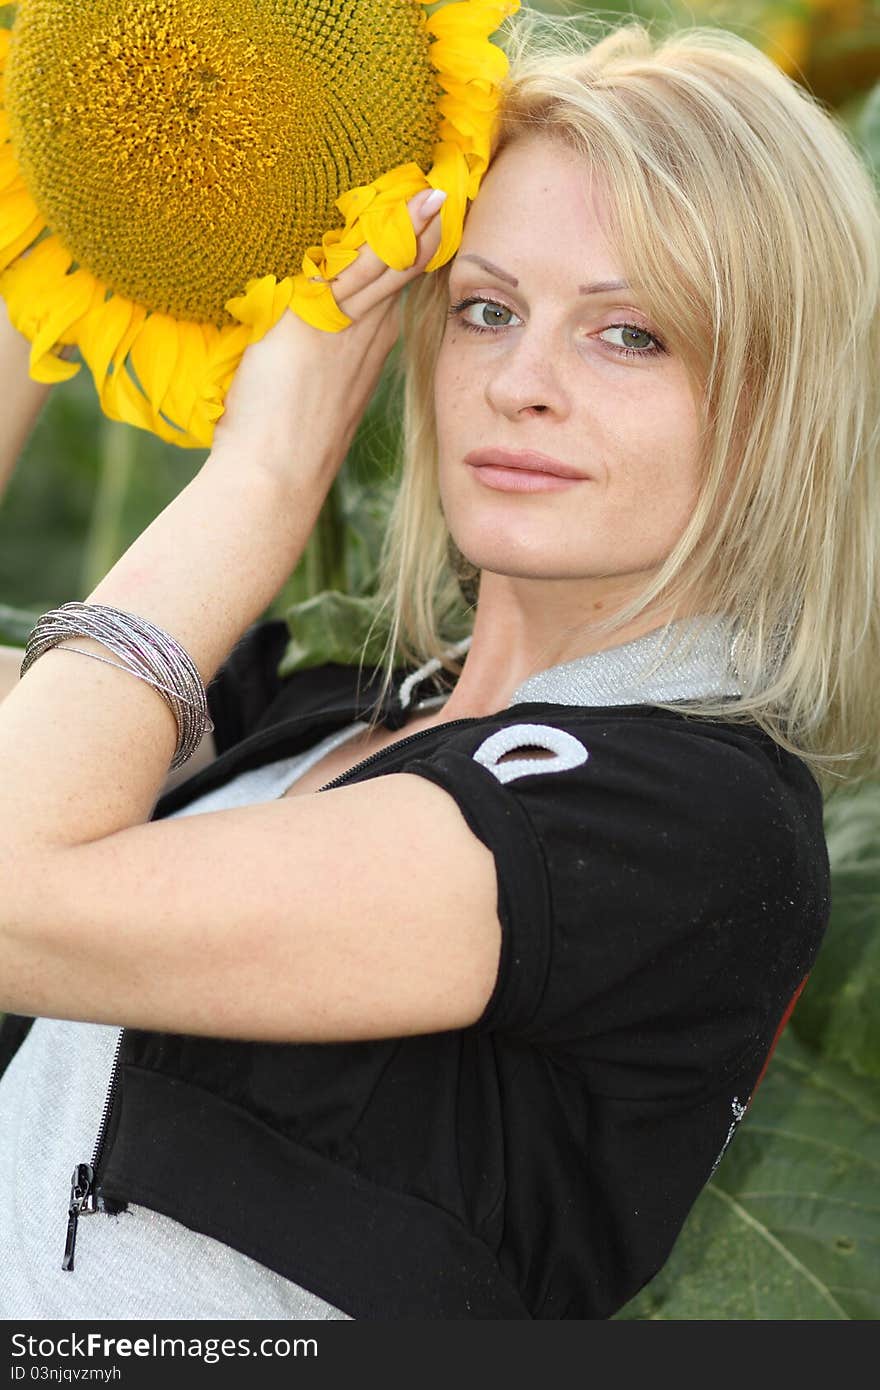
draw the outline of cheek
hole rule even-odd
[[[701,471],[699,423],[690,397],[673,393],[656,394],[651,400],[646,393],[638,403],[631,401],[623,411],[619,407],[606,416],[606,430],[600,448],[606,467],[608,517],[628,529],[633,540],[659,555],[680,535],[691,516],[699,494]]]
[[[434,377],[434,407],[438,442],[442,448],[445,441],[455,436],[456,425],[460,422],[465,405],[466,378],[446,338],[438,356]]]
[[[690,396],[676,391],[635,409],[630,417],[638,465],[634,471],[641,477],[652,476],[671,494],[690,495],[699,480],[700,430],[696,409]]]
[[[445,347],[441,347],[435,367],[433,379],[433,394],[435,414],[439,426],[445,414],[446,400],[448,393],[448,352]]]
[[[677,467],[680,477],[681,492],[687,501],[689,510],[695,504],[700,487],[702,474],[702,457],[700,424],[695,409],[691,407],[682,413],[679,419],[677,433]]]

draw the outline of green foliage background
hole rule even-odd
[[[730,1151],[696,1205],[666,1267],[619,1316],[623,1319],[875,1319],[880,1311],[880,1025],[875,1004],[880,978],[880,786],[869,784],[826,803],[826,827],[833,872],[833,912],[829,936],[788,1031]],[[0,513],[0,642],[22,644],[38,612],[70,599],[82,599],[152,519],[195,475],[205,454],[178,449],[101,416],[86,373],[56,389],[24,452]],[[387,373],[300,564],[266,613],[286,617],[292,634],[284,669],[357,657],[371,612],[379,545],[394,484],[399,385],[393,368]],[[660,24],[719,23],[745,34],[835,109],[880,175],[880,0],[694,0],[690,5],[644,0],[593,7],[547,0],[536,8],[588,20],[634,15]],[[11,9],[0,5],[0,24],[11,22]]]

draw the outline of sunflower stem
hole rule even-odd
[[[80,591],[87,594],[94,588],[121,556],[124,548],[123,533],[123,517],[136,455],[136,436],[133,428],[106,419],[101,430],[97,487],[88,529],[81,567]]]

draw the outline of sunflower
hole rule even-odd
[[[459,245],[465,212],[488,165],[494,116],[508,61],[491,37],[520,0],[466,0],[430,5],[424,0],[89,0],[18,0],[12,30],[0,30],[0,289],[13,324],[31,342],[30,375],[44,383],[67,379],[81,368],[59,354],[75,346],[93,375],[103,412],[184,447],[209,447],[226,391],[246,346],[266,334],[288,308],[328,332],[348,325],[329,284],[366,243],[394,269],[411,265],[417,250],[406,201],[428,186],[446,191],[440,247],[428,269],[447,263]]]

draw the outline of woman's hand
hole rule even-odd
[[[439,213],[445,194],[431,190],[417,194],[408,205],[418,244],[418,256],[412,267],[402,272],[392,271],[365,244],[354,263],[333,280],[334,298],[353,323],[336,334],[313,328],[289,310],[261,341],[247,348],[226,398],[226,409],[215,429],[213,454],[244,455],[272,472],[302,478],[308,473],[331,481],[341,465],[399,331],[400,291],[421,274],[440,244]]]

